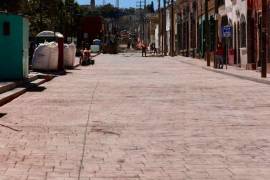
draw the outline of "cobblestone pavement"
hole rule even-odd
[[[175,60],[182,57],[173,58],[142,58],[137,54],[120,54],[118,55],[101,55],[96,58],[96,65],[92,67],[80,67],[76,70],[71,71],[65,76],[59,77],[39,88],[27,93],[0,109],[0,123],[13,128],[0,126],[0,180],[194,180],[214,179],[221,180],[270,180],[270,86],[212,72]]]

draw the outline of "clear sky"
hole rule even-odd
[[[120,7],[135,7],[136,5],[136,1],[138,0],[119,0],[120,2]],[[78,0],[76,1],[80,4],[90,4],[90,0]],[[116,0],[105,0],[106,3],[112,3],[110,4],[115,5]],[[103,0],[96,0],[96,4],[98,5],[102,5],[103,4]]]

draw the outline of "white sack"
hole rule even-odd
[[[73,67],[75,63],[76,47],[74,43],[70,44],[65,44],[64,49],[64,65],[67,67]]]
[[[58,56],[59,52],[58,51],[58,47],[57,43],[51,42],[53,43],[47,43],[41,44],[36,48],[33,56],[32,65],[33,69],[38,70],[43,70],[47,71],[56,70],[58,69]]]

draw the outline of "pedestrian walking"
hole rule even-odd
[[[147,57],[147,47],[145,43],[143,41],[142,46],[142,58],[143,56]]]
[[[223,59],[224,55],[224,48],[222,47],[222,43],[220,42],[219,41],[216,52],[215,53],[215,64],[216,68],[221,69],[223,69],[224,61],[224,57]]]
[[[152,43],[151,47],[152,45],[152,50],[155,56],[156,54],[157,56],[157,49],[155,45],[155,43]]]

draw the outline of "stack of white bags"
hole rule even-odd
[[[75,63],[76,47],[77,46],[73,43],[69,44],[65,44],[64,47],[64,63],[65,67],[73,67]]]
[[[38,70],[53,71],[58,69],[58,54],[59,56],[58,44],[54,42],[46,43],[46,42],[44,43],[39,45],[35,50],[33,57],[32,63],[32,67],[34,70]]]
[[[44,43],[39,45],[35,50],[33,57],[32,63],[32,67],[34,70],[49,71],[56,71],[58,68],[58,60],[59,52],[58,45],[56,42],[52,42],[48,43],[46,42]],[[73,43],[71,44],[65,44],[64,47],[64,66],[67,67],[73,67],[75,63],[76,47],[77,46]]]

